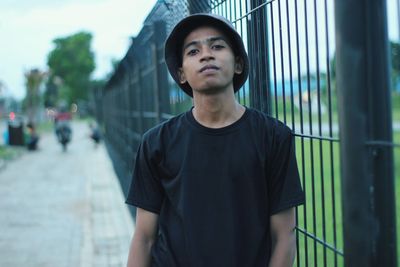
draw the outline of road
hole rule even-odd
[[[125,266],[130,241],[134,228],[133,223],[124,200],[123,195],[104,146],[101,144],[97,149],[88,137],[89,129],[85,123],[73,123],[73,138],[67,152],[62,152],[61,146],[57,143],[53,133],[42,135],[39,144],[39,150],[34,152],[26,152],[18,158],[8,163],[0,172],[0,266],[15,267],[25,266],[34,267],[116,267]]]

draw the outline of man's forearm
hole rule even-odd
[[[153,244],[153,240],[134,237],[132,241],[131,247],[129,253],[127,267],[150,267],[151,263],[151,248]]]
[[[296,238],[294,232],[289,234],[289,236],[284,237],[280,237],[275,240],[273,240],[272,245],[272,251],[270,260],[269,265],[269,267],[289,267],[293,266],[296,250]]]

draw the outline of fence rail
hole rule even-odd
[[[339,120],[349,115],[339,112],[339,107],[344,108],[345,102],[337,100],[339,86],[336,79],[342,78],[343,72],[336,74],[335,19],[333,0],[272,0],[268,1],[254,0],[243,1],[237,0],[182,0],[178,1],[158,1],[147,18],[141,31],[132,41],[132,45],[104,89],[96,92],[97,116],[104,126],[108,145],[125,194],[129,186],[137,147],[144,132],[154,125],[190,108],[192,103],[168,74],[163,57],[164,39],[178,20],[191,13],[210,12],[222,15],[231,20],[242,37],[249,55],[251,70],[248,80],[236,95],[240,103],[253,107],[281,120],[292,129],[296,138],[296,152],[302,185],[306,195],[305,205],[297,208],[297,266],[342,266],[349,263],[346,257],[347,236],[343,236],[343,221],[350,222],[349,215],[343,214],[342,207],[343,202],[341,172],[343,160],[338,148],[348,136],[339,135]],[[391,150],[396,146],[391,138],[369,140],[367,146],[384,146]],[[386,86],[384,90],[391,91]]]

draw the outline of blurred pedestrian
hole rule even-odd
[[[90,138],[94,141],[96,148],[99,143],[100,143],[101,139],[101,135],[100,130],[94,123],[89,123],[90,133]]]
[[[145,132],[137,153],[132,183],[127,198],[127,203],[137,206],[136,225],[128,260],[128,266],[199,266],[216,267],[292,266],[296,249],[295,226],[295,206],[304,203],[304,194],[301,187],[295,155],[294,137],[290,129],[281,122],[258,111],[239,104],[234,95],[244,84],[249,72],[249,63],[242,39],[229,21],[222,17],[211,14],[195,14],[181,20],[170,33],[165,46],[165,58],[170,74],[185,93],[192,97],[194,105],[191,109]]]
[[[32,150],[37,150],[37,147],[39,139],[39,135],[37,134],[35,125],[32,123],[28,123],[27,126],[28,131],[27,135],[27,139],[26,143],[28,150],[34,151]]]

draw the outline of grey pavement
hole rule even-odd
[[[25,153],[18,158],[8,163],[0,172],[0,267],[18,267],[22,266],[37,267],[113,267],[126,266],[126,262],[130,240],[134,230],[133,222],[124,200],[123,195],[104,146],[102,144],[96,148],[88,137],[89,131],[87,124],[81,123],[73,123],[73,138],[67,152],[63,152],[52,133],[42,135],[39,144],[39,151]]]

